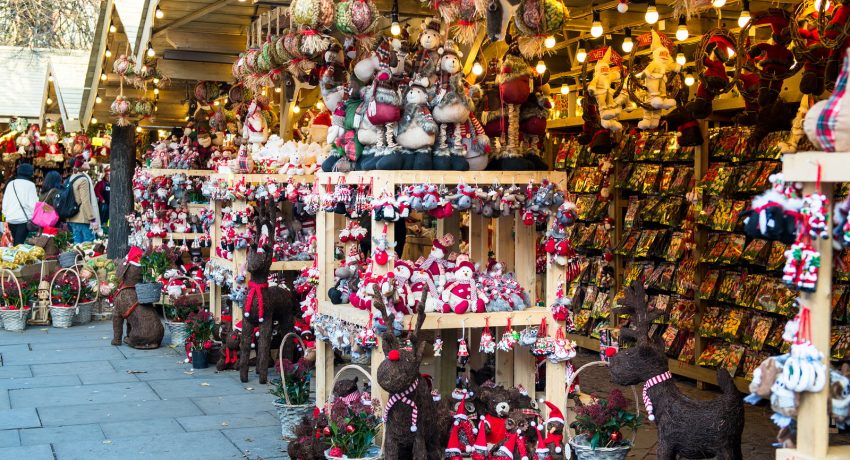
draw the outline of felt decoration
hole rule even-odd
[[[442,356],[442,352],[444,344],[439,331],[437,331],[437,335],[434,340],[433,345],[433,356],[438,357]]]
[[[702,37],[695,59],[696,65],[695,72],[699,79],[699,82],[694,100],[687,104],[686,108],[696,119],[704,119],[712,113],[712,102],[718,95],[728,92],[733,87],[726,72],[726,63],[730,59],[729,50],[735,51],[736,43],[734,36],[724,29],[714,29]]]
[[[457,4],[457,20],[451,27],[451,31],[453,39],[460,44],[467,45],[471,44],[477,35],[480,27],[483,10],[479,9],[478,0],[459,0]]]
[[[346,0],[336,4],[336,17],[335,24],[338,31],[345,35],[354,38],[358,48],[361,50],[371,49],[375,39],[373,35],[381,16],[373,1],[369,0]]]
[[[119,95],[111,105],[111,112],[117,116],[117,126],[125,126],[129,125],[130,106],[130,102],[123,96]]]
[[[456,354],[458,367],[464,367],[468,364],[469,358],[468,346],[465,337],[462,335],[458,340],[458,350]]]
[[[845,127],[849,121],[847,115],[850,110],[850,100],[847,96],[848,86],[848,78],[850,78],[850,48],[845,52],[845,58],[833,92],[827,100],[818,102],[810,108],[804,119],[804,129],[810,141],[819,149],[829,152],[850,150],[850,136]]]
[[[485,327],[481,334],[480,338],[479,347],[479,352],[487,354],[494,354],[496,347],[496,343],[490,330],[489,323],[489,318],[485,318]]]
[[[311,55],[321,52],[327,49],[331,42],[319,31],[330,28],[334,23],[334,16],[335,12],[334,5],[332,0],[295,0],[290,5],[290,13],[293,23],[300,28],[304,38],[301,42],[301,49],[304,54]]]
[[[513,350],[517,343],[520,334],[513,330],[511,324],[512,320],[509,316],[506,327],[499,342],[498,341],[497,348],[501,351],[508,352]]]
[[[520,2],[514,18],[514,22],[520,34],[518,39],[520,52],[527,58],[536,58],[542,56],[545,50],[544,42],[547,36],[560,32],[568,15],[566,7],[558,0],[524,0]]]
[[[744,418],[743,400],[727,370],[719,366],[717,370],[717,381],[722,395],[712,400],[694,400],[681,393],[672,380],[664,380],[647,387],[645,393],[653,408],[653,414],[658,431],[657,457],[662,458],[710,456],[742,460],[741,446]],[[648,333],[653,321],[662,314],[659,310],[648,310],[646,293],[641,281],[635,281],[625,290],[625,294],[614,314],[629,314],[632,328],[621,328],[620,333],[621,340],[637,341],[636,345],[629,348],[621,348],[610,360],[609,367],[612,383],[620,385],[630,385],[661,380],[669,372],[668,361],[663,349],[652,340]],[[724,420],[722,424],[708,421]],[[701,427],[697,431],[692,427]]]

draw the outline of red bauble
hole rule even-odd
[[[618,431],[614,431],[616,432],[612,432],[610,436],[610,440],[613,442],[618,442],[622,440],[622,433]]]
[[[347,425],[345,429],[347,433],[353,433],[355,431],[355,427],[354,427],[351,425]]]
[[[324,427],[323,432],[324,436],[331,436],[332,433],[330,427],[326,427],[328,426]]]

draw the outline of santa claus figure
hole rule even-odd
[[[471,456],[472,460],[485,460],[489,459],[489,447],[487,441],[487,435],[484,420],[481,420],[478,426],[477,435]]]
[[[444,302],[443,309],[443,313],[453,312],[459,314],[463,314],[470,310],[479,313],[484,313],[486,304],[489,300],[484,290],[479,288],[475,279],[475,267],[470,261],[462,261],[454,269],[454,280],[445,286],[442,293],[442,298]]]
[[[680,72],[681,66],[673,61],[670,55],[670,50],[661,42],[661,38],[656,31],[652,30],[652,40],[651,45],[652,59],[643,72],[645,79],[645,85],[647,89],[647,102],[653,109],[644,109],[644,117],[638,124],[639,129],[644,130],[658,128],[661,116],[661,110],[672,108],[677,102],[668,96],[666,88],[669,72]]]
[[[454,237],[450,234],[445,234],[442,238],[432,240],[432,247],[431,251],[426,259],[418,264],[419,268],[429,273],[434,281],[439,286],[445,285],[446,280],[446,269],[452,267],[446,258],[446,250],[454,244]]]
[[[515,458],[514,453],[518,451],[519,457],[517,460],[528,460],[525,444],[519,434],[515,433],[509,433],[503,444],[499,448],[496,452],[494,452],[490,458],[493,460],[514,460]]]
[[[454,425],[458,430],[457,434],[461,445],[466,453],[471,453],[474,449],[475,434],[477,433],[477,429],[473,427],[473,425],[466,412],[466,397],[464,397],[458,405],[454,419]]]
[[[787,47],[790,37],[785,30],[785,24],[776,21],[771,23],[772,33],[771,39],[766,42],[758,43],[749,49],[748,55],[754,62],[759,71],[760,82],[759,84],[758,103],[763,108],[774,103],[778,98],[784,81],[784,77],[795,62],[794,54]]]
[[[458,425],[454,425],[450,432],[450,437],[446,448],[444,451],[444,459],[449,460],[463,460],[463,454],[464,450],[459,438],[460,427]]]
[[[702,119],[708,117],[712,112],[712,100],[725,88],[729,81],[725,65],[729,58],[728,50],[733,49],[732,44],[724,37],[716,36],[711,38],[706,48],[706,54],[702,60],[704,70],[700,77],[695,99],[686,106],[695,118]]]

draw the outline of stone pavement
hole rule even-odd
[[[216,372],[214,366],[204,370],[193,370],[174,349],[166,347],[155,350],[136,350],[127,346],[111,347],[111,322],[80,325],[67,329],[29,327],[24,333],[0,332],[0,459],[33,460],[109,459],[261,459],[286,458],[285,445],[280,436],[280,427],[267,386],[259,384],[253,370],[248,384],[240,383],[237,371]]]

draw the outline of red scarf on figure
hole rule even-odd
[[[238,361],[238,350],[232,350],[225,346],[224,349],[225,365],[236,364]],[[235,339],[239,337],[235,333],[230,339]]]
[[[258,305],[258,322],[263,322],[264,314],[264,306],[262,290],[269,287],[269,283],[257,283],[249,280],[249,289],[244,309],[245,317],[249,317],[252,309],[254,297],[256,294]]]

